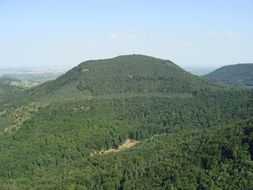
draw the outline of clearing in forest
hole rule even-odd
[[[126,140],[126,141],[117,148],[113,148],[105,150],[104,149],[99,151],[100,152],[97,152],[91,153],[91,157],[92,156],[96,154],[106,154],[112,152],[118,152],[125,149],[130,148],[140,143],[140,141],[129,139]]]

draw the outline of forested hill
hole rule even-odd
[[[0,110],[0,189],[22,190],[29,189],[43,190],[45,189],[96,190],[174,189],[196,189],[200,190],[215,189],[242,189],[251,190],[253,186],[253,143],[252,139],[253,91],[249,89],[232,89],[210,84],[191,74],[169,61],[141,55],[129,55],[109,59],[84,62],[55,80],[25,91],[20,98],[20,103],[13,106],[7,106]],[[129,146],[124,146],[129,142],[137,142]],[[17,98],[13,97],[12,103]]]
[[[202,78],[208,81],[227,86],[236,87],[248,87],[252,88],[253,86],[253,63],[248,63],[250,64],[241,64],[224,66],[208,74],[203,76]]]
[[[38,87],[34,88],[29,92],[29,96],[37,99],[43,97],[43,99],[51,100],[55,101],[69,98],[87,96],[103,96],[115,94],[154,93],[169,93],[186,92],[191,93],[200,90],[200,89],[213,88],[213,86],[201,80],[197,77],[186,71],[170,61],[164,60],[142,55],[128,55],[124,56],[121,56],[110,59],[87,61],[82,63],[57,79],[46,83]]]

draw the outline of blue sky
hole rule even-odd
[[[243,62],[253,62],[253,0],[247,0],[123,0],[94,0],[90,1],[68,0],[0,0],[0,68],[11,67],[40,67],[68,69],[88,59],[94,59],[107,58],[125,54],[139,53],[171,60],[183,67],[215,67]]]

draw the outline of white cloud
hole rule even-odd
[[[218,32],[216,31],[208,31],[207,33],[206,31],[206,36],[210,37],[214,37],[218,35]]]
[[[136,34],[126,33],[121,36],[123,39],[138,39],[139,37],[140,36]]]
[[[163,36],[164,33],[162,32],[156,31],[154,31],[149,34],[153,37]]]
[[[107,34],[108,37],[112,39],[114,39],[114,40],[119,38],[119,34],[115,32],[111,32]]]
[[[234,38],[235,37],[235,33],[231,32],[233,31],[228,30],[226,32],[225,30],[225,35],[229,38]]]
[[[94,47],[94,44],[90,43],[89,44],[88,42],[87,47],[90,48]]]
[[[191,47],[192,45],[192,43],[187,41],[186,41],[183,43],[185,47]]]
[[[139,39],[140,35],[140,33],[139,29],[135,28],[126,30],[115,31],[109,32],[107,35],[109,38],[114,40],[116,39],[131,40]]]

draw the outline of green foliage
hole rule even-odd
[[[253,64],[239,64],[237,65],[231,65],[222,67],[208,74],[203,76],[204,79],[208,81],[227,86],[236,87],[253,87]]]
[[[1,131],[0,138],[0,189],[115,189],[119,190],[146,189],[252,189],[253,165],[253,128],[252,124],[253,106],[253,91],[228,89],[212,85],[185,71],[171,62],[140,55],[122,56],[112,59],[84,62],[56,80],[24,92],[14,107],[7,107],[0,114]],[[137,145],[131,148],[102,155],[92,153],[111,148],[118,148],[127,139],[133,139],[141,142]],[[18,118],[18,127],[10,133],[3,132]],[[32,103],[34,99],[39,102]]]
[[[195,188],[200,182],[204,186],[209,187],[210,180],[204,170],[212,170],[212,166],[219,167],[221,160],[234,160],[240,153],[244,159],[249,160],[250,151],[248,149],[252,139],[248,138],[248,146],[230,142],[233,135],[239,138],[238,134],[231,132],[230,136],[226,137],[228,130],[220,132],[212,128],[219,125],[228,125],[227,123],[234,122],[249,117],[252,113],[252,105],[248,101],[252,94],[246,91],[227,91],[229,92],[202,93],[186,98],[169,97],[165,98],[151,97],[95,98],[83,101],[72,101],[48,105],[40,110],[36,115],[29,120],[15,133],[11,135],[6,134],[1,140],[0,153],[0,163],[6,163],[0,166],[0,175],[3,182],[9,179],[16,179],[16,183],[30,187],[34,186],[43,189],[69,187],[89,189],[137,189],[148,188],[152,189],[189,187]],[[132,151],[125,150],[121,152],[108,155],[109,161],[106,156],[91,156],[92,151],[118,146],[128,138],[144,141],[133,150],[137,151],[132,156]],[[202,149],[195,148],[194,153],[191,147],[197,142],[201,140],[207,132],[210,136],[209,140],[203,139]],[[211,141],[217,137],[212,137],[213,132],[208,131],[215,131],[215,136],[221,135],[218,141]],[[128,176],[126,182],[120,182],[126,171]],[[188,164],[192,164],[192,168],[185,174],[185,168]],[[22,181],[21,178],[32,180],[30,182]],[[238,146],[242,146],[246,149],[238,150]],[[184,160],[187,156],[191,157],[190,161]],[[180,183],[176,180],[174,174],[180,179]],[[235,175],[225,171],[225,175]],[[176,157],[167,156],[168,152]],[[206,178],[198,179],[203,174]],[[216,150],[216,146],[224,144]],[[194,176],[195,182],[190,182]],[[223,167],[230,167],[229,163]],[[194,132],[194,137],[190,134]],[[182,143],[177,145],[172,143]],[[157,155],[153,157],[149,154]],[[153,162],[158,164],[153,166]],[[176,168],[174,164],[179,164]],[[164,171],[163,167],[168,167]],[[171,175],[167,180],[167,175]],[[191,174],[194,170],[196,173]]]
[[[199,79],[198,77],[191,74],[182,69],[173,63],[169,61],[141,55],[131,55],[127,56],[121,56],[111,59],[88,61],[82,63],[54,81],[45,83],[39,87],[31,89],[28,94],[29,98],[37,101],[40,100],[48,102],[62,101],[63,100],[91,96],[105,96],[114,94],[158,93],[190,93],[202,89],[213,88],[217,89],[217,88]]]
[[[8,84],[1,83],[1,79],[0,82],[0,111],[7,107],[14,105],[15,105],[15,103],[19,101],[22,95],[21,95],[24,91],[24,89],[20,87],[14,86],[12,86]]]

